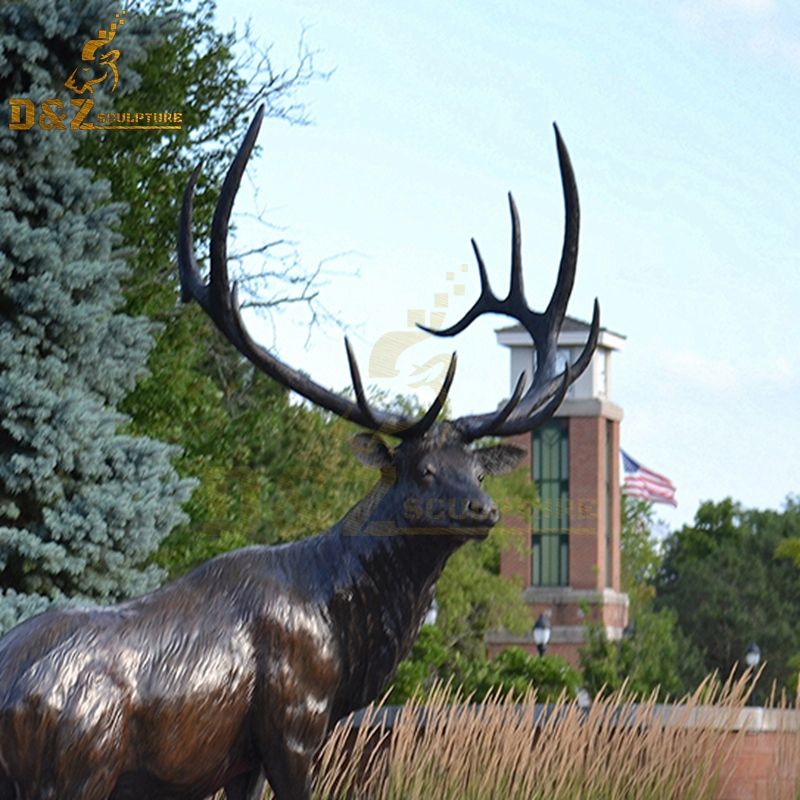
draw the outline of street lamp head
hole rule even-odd
[[[439,607],[436,598],[434,597],[428,610],[424,618],[423,623],[424,626],[433,626],[437,623]]]
[[[748,666],[753,669],[757,667],[761,659],[761,653],[760,649],[756,643],[751,643],[748,647],[745,653],[745,661]]]
[[[540,656],[544,655],[545,651],[551,635],[550,612],[546,611],[540,614],[535,623],[532,630],[533,638]]]

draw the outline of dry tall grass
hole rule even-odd
[[[769,793],[770,800],[800,800],[800,731],[797,719],[788,714],[780,713],[792,709],[792,704],[783,693],[778,703],[772,702],[768,704],[777,711],[776,724],[773,725],[778,742],[772,765]],[[793,707],[795,711],[800,712],[800,684],[799,684]]]
[[[449,686],[439,686],[422,701],[412,701],[397,712],[390,729],[388,712],[379,705],[368,708],[358,727],[344,719],[332,733],[319,756],[314,788],[314,800],[489,800],[712,800],[717,797],[728,774],[725,761],[741,743],[748,711],[745,707],[753,676],[723,682],[710,678],[680,704],[665,706],[650,700],[633,704],[623,690],[595,700],[587,710],[564,698],[551,706],[537,706],[533,691],[520,704],[509,697],[494,696],[481,704],[472,704]],[[800,800],[800,733],[795,729],[787,732],[775,764],[776,783],[770,795],[778,800]]]
[[[335,730],[321,753],[314,796],[320,800],[367,798],[378,800],[483,800],[488,797],[512,800],[574,800],[578,798],[618,798],[691,800],[716,797],[725,758],[737,741],[732,732],[746,699],[748,683],[744,680],[722,683],[709,679],[680,706],[659,706],[654,699],[635,705],[626,699],[624,690],[596,700],[587,711],[564,699],[537,714],[535,691],[518,704],[509,697],[494,697],[479,705],[470,705],[447,686],[438,687],[423,703],[411,702],[400,711],[390,736],[380,721],[380,709],[372,709],[374,723],[364,719],[353,741],[352,728],[345,723]]]

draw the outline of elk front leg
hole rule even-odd
[[[17,796],[16,788],[8,775],[0,771],[0,800],[14,800]]]
[[[311,800],[311,769],[316,748],[313,752],[301,751],[292,751],[288,748],[282,748],[281,752],[273,751],[269,756],[269,763],[263,766],[276,800]]]
[[[277,800],[311,800],[312,768],[313,762],[327,732],[329,715],[304,708],[299,709],[295,706],[283,718],[282,724],[275,724],[262,730],[258,747],[264,772]]]
[[[260,769],[256,769],[248,773],[239,776],[231,781],[224,787],[226,800],[262,800],[266,789],[266,781]]]

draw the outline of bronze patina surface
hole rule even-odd
[[[600,326],[596,304],[591,335],[579,359],[562,373],[557,372],[556,343],[575,276],[579,217],[577,192],[567,152],[556,130],[566,209],[565,241],[556,287],[544,313],[531,312],[524,298],[517,209],[509,195],[512,221],[511,290],[503,301],[491,291],[481,256],[473,241],[481,276],[481,296],[462,321],[437,335],[455,335],[483,313],[500,313],[518,320],[534,338],[538,355],[536,372],[527,392],[521,377],[510,399],[497,411],[437,422],[455,373],[455,353],[439,396],[418,421],[369,407],[353,353],[346,345],[356,400],[331,392],[277,359],[248,336],[227,274],[226,239],[232,204],[264,112],[258,112],[225,180],[212,227],[210,283],[201,280],[192,245],[192,198],[199,167],[188,184],[181,218],[179,255],[183,298],[199,303],[232,344],[261,370],[314,403],[371,431],[354,437],[355,455],[381,472],[374,489],[327,532],[284,546],[247,548],[217,557],[155,592],[110,608],[52,610],[22,623],[0,640],[0,800],[200,800],[223,788],[229,800],[257,800],[268,780],[278,800],[310,800],[311,763],[327,733],[340,718],[379,696],[410,649],[431,602],[436,581],[449,556],[468,539],[486,536],[500,515],[481,485],[484,474],[502,474],[517,464],[523,451],[508,445],[474,448],[469,445],[484,436],[504,436],[530,431],[550,417],[591,358]],[[396,448],[383,443],[380,433],[398,438]]]

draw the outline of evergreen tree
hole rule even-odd
[[[178,478],[171,465],[176,450],[155,440],[126,432],[126,418],[115,408],[143,374],[152,339],[149,321],[120,313],[125,265],[115,252],[120,206],[110,203],[109,185],[75,163],[76,138],[71,130],[9,130],[8,98],[26,96],[37,102],[56,96],[71,108],[63,83],[78,61],[83,44],[114,17],[115,7],[106,2],[32,1],[0,6],[0,152],[0,411],[0,631],[55,602],[71,598],[100,602],[115,601],[156,587],[162,573],[147,561],[162,539],[184,517],[179,506],[189,496],[190,482]],[[120,64],[121,82],[135,87],[136,76]],[[126,50],[134,54],[141,43],[130,36]]]

